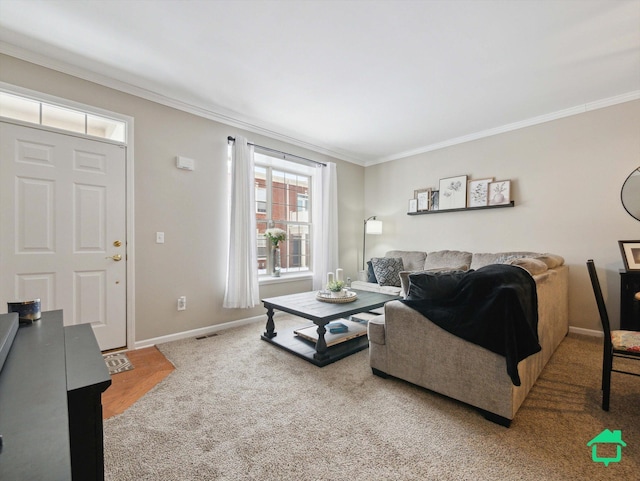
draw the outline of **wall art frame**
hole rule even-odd
[[[414,192],[417,200],[417,212],[426,211],[430,210],[431,191],[431,188],[421,189]]]
[[[439,210],[466,208],[467,189],[467,175],[458,176],[440,179],[439,184]]]
[[[438,211],[439,209],[439,190],[433,190],[431,191],[430,210],[433,211]]]
[[[467,190],[467,207],[479,207],[488,205],[489,201],[489,184],[494,181],[493,177],[490,178],[469,180]]]
[[[490,182],[488,187],[489,191],[488,196],[488,205],[496,205],[509,204],[511,201],[511,180],[502,180],[498,181]]]
[[[640,240],[621,240],[618,241],[624,263],[626,271],[640,271]]]

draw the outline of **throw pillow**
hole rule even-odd
[[[403,271],[399,273],[401,284],[401,294],[403,297],[407,297],[410,282],[408,277],[412,274],[415,274],[441,272],[447,272],[449,273],[468,270],[468,265],[462,265],[455,267],[438,268],[419,271]]]
[[[433,300],[447,298],[455,293],[458,285],[468,271],[444,271],[442,272],[426,272],[409,275],[409,287],[407,297],[408,300],[422,300],[420,299]]]
[[[367,261],[367,282],[372,283],[377,283],[377,280],[374,273],[373,266],[371,261]]]
[[[404,270],[402,258],[377,258],[373,257],[371,261],[377,282],[381,286],[390,286],[399,287],[401,286],[399,273]]]

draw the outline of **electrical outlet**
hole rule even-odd
[[[186,310],[186,296],[182,296],[178,298],[177,305],[177,310],[179,311]]]

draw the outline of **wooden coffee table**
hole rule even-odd
[[[401,298],[396,296],[365,291],[353,290],[357,295],[357,299],[351,302],[343,303],[330,303],[317,300],[315,291],[263,299],[264,306],[267,310],[267,317],[266,330],[260,338],[316,365],[322,367],[368,347],[368,336],[361,336],[339,343],[328,348],[325,339],[326,325],[333,320],[347,318],[351,315],[381,307],[387,302]],[[315,344],[294,333],[301,328],[288,329],[276,333],[273,315],[275,310],[286,312],[312,321],[317,327],[318,340]]]

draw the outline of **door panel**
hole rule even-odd
[[[15,198],[16,206],[15,216],[16,235],[16,251],[21,254],[50,253],[55,252],[53,228],[55,224],[54,210],[55,182],[41,179],[17,177]]]
[[[43,310],[63,309],[65,325],[91,323],[102,350],[126,346],[126,149],[122,146],[0,121],[0,306],[6,306],[6,302],[40,298]]]
[[[41,310],[50,310],[54,308],[47,307],[55,305],[54,300],[56,297],[55,291],[56,281],[56,274],[52,272],[47,273],[41,272],[42,273],[19,274],[15,275],[15,286],[14,291],[18,294],[13,298],[18,299],[28,299],[41,298]]]

